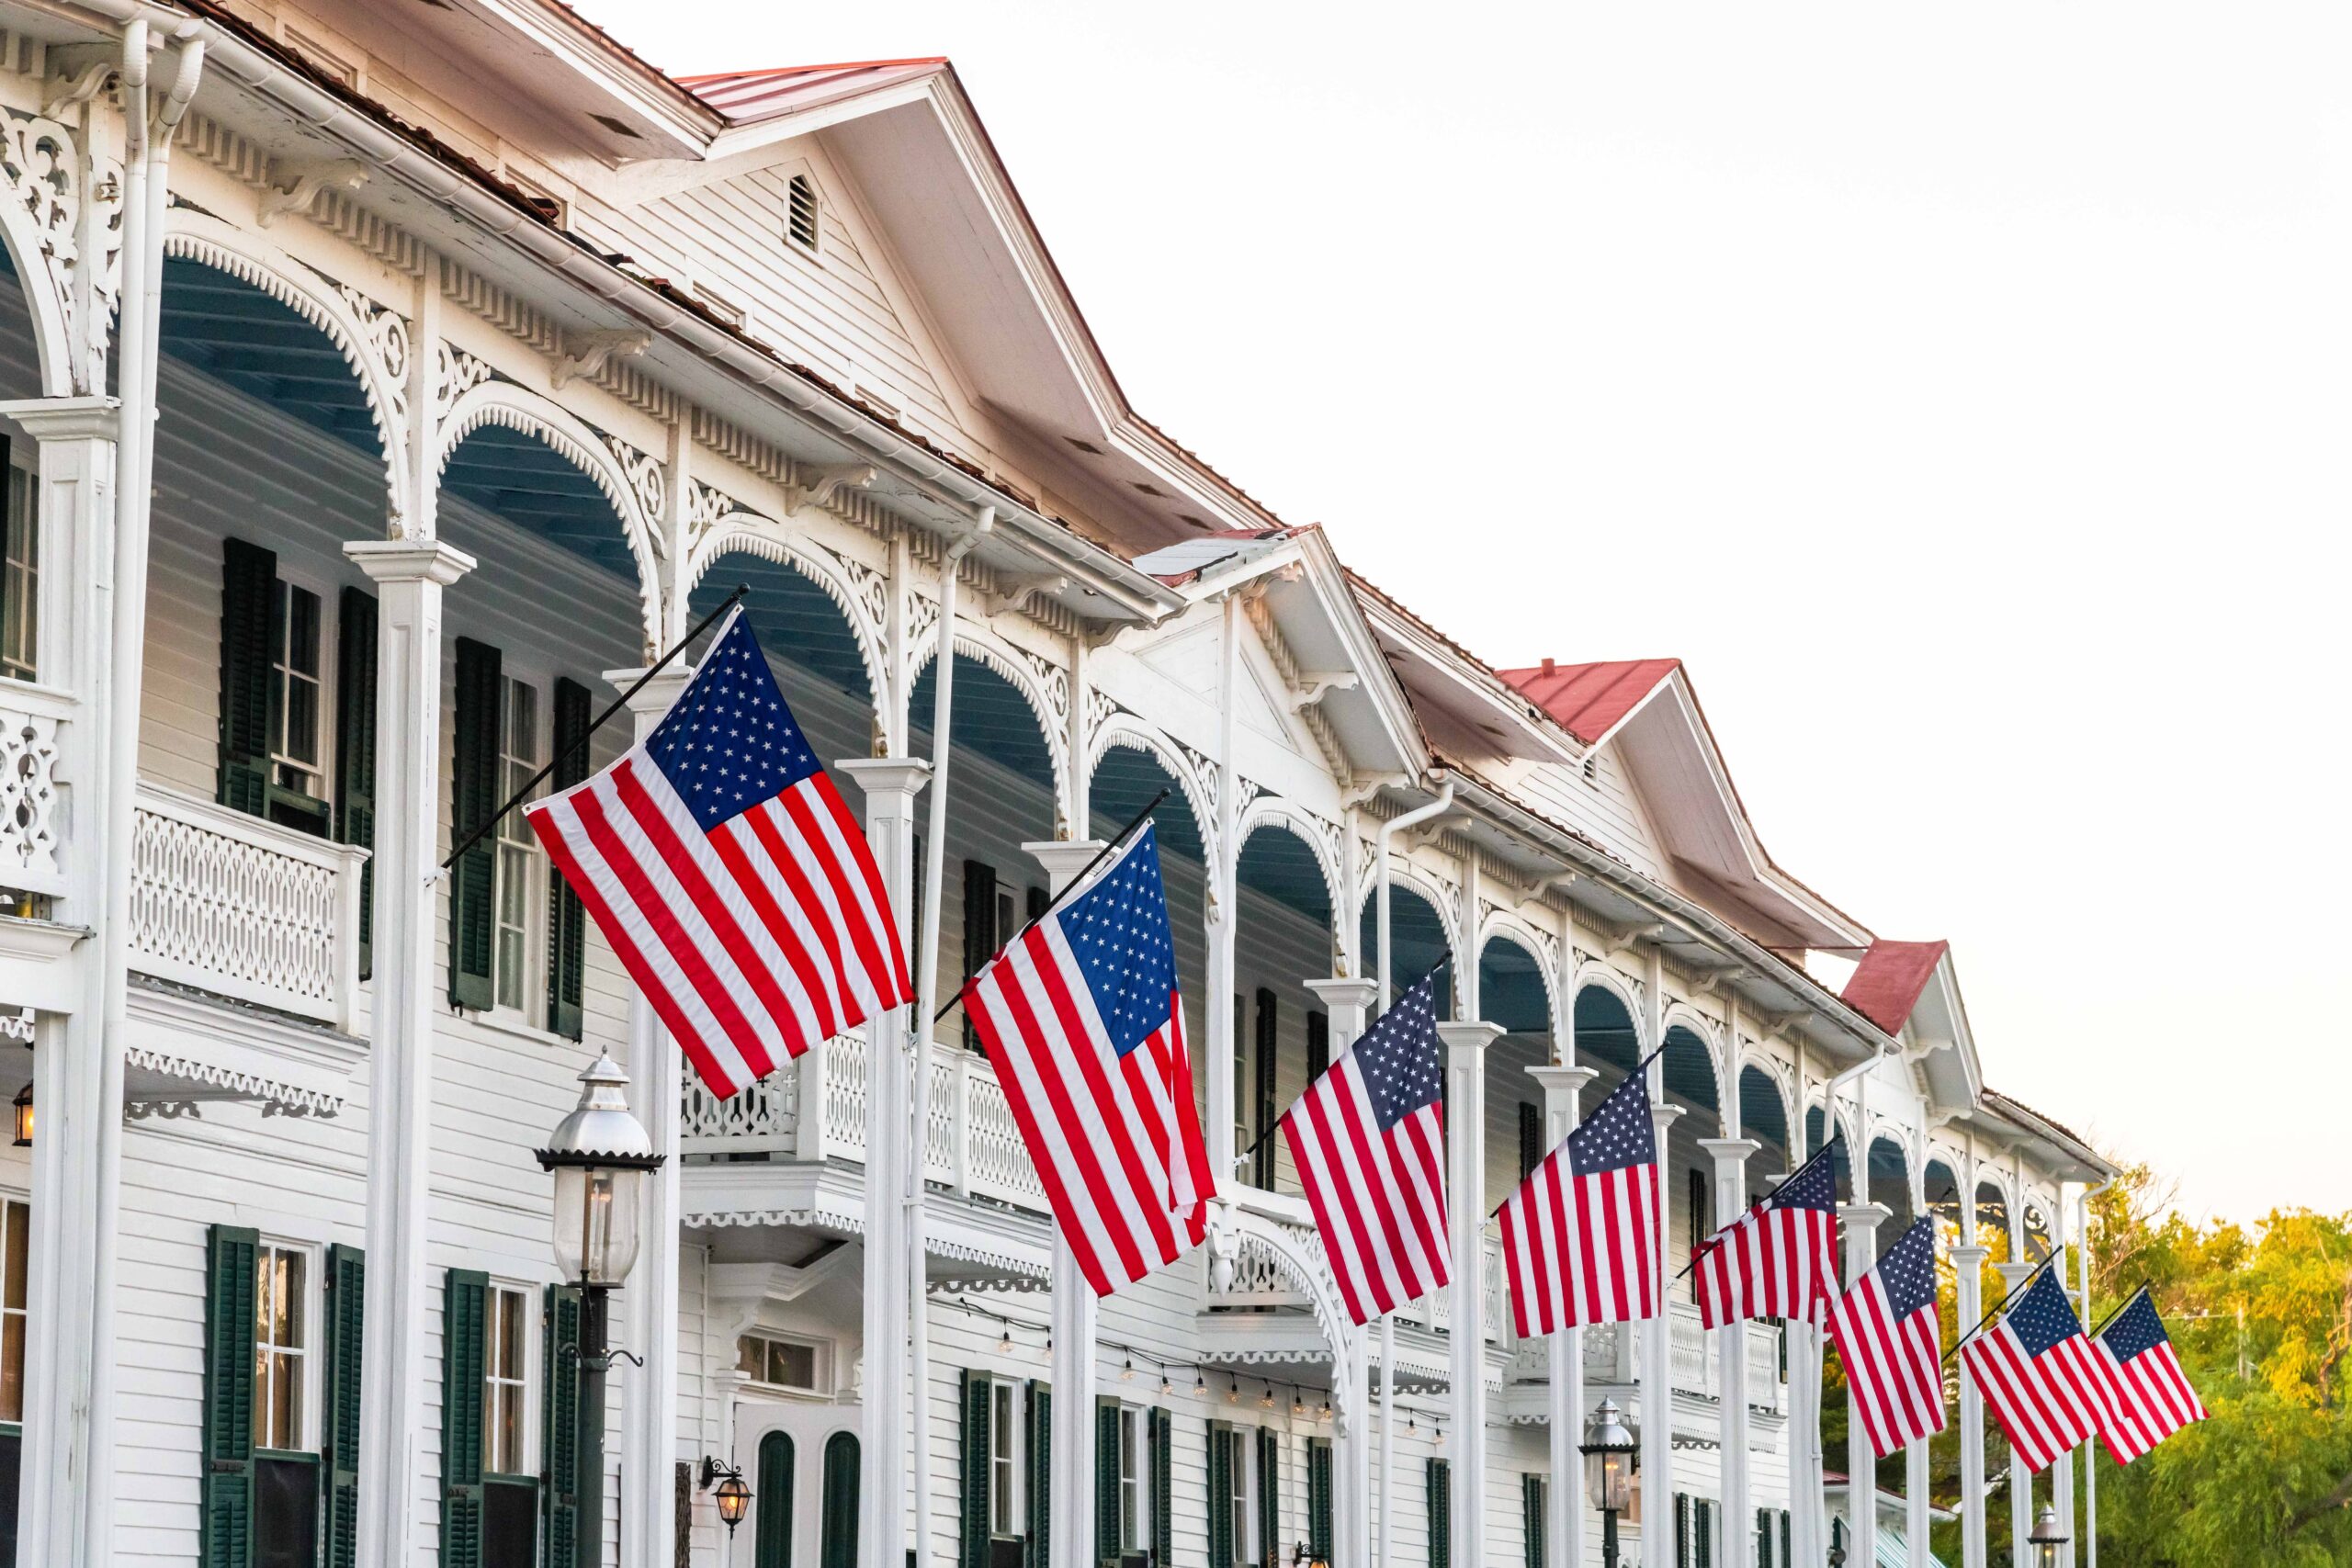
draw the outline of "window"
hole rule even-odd
[[[1252,1568],[1264,1562],[1259,1490],[1260,1446],[1264,1435],[1256,1428],[1239,1428],[1234,1435],[1232,1472],[1235,1568]]]
[[[1238,1176],[1245,1169],[1253,1140],[1251,1110],[1253,1105],[1251,1066],[1249,1052],[1245,1047],[1247,1017],[1245,998],[1238,992],[1231,997],[1232,1024],[1232,1113],[1234,1132],[1235,1172]]]
[[[1133,1405],[1121,1405],[1118,1421],[1118,1540],[1123,1552],[1149,1552],[1152,1549],[1154,1518],[1146,1409]]]
[[[792,243],[811,254],[818,251],[820,235],[818,194],[812,178],[805,174],[795,174],[789,180],[787,206],[787,234]]]
[[[14,1423],[22,1421],[28,1315],[29,1207],[27,1202],[11,1199],[0,1204],[0,1422]]]
[[[270,737],[274,781],[279,787],[318,799],[323,795],[321,731],[322,685],[321,656],[322,619],[319,594],[281,580],[276,585],[273,609],[271,692],[273,731]]]
[[[494,966],[495,997],[498,1007],[519,1011],[542,989],[531,982],[539,945],[530,939],[535,912],[545,906],[538,872],[542,853],[521,809],[502,818],[496,830],[496,928]],[[499,805],[511,798],[543,766],[536,689],[511,677],[503,682],[500,721]]]
[[[494,1474],[517,1475],[531,1474],[526,1449],[528,1374],[527,1349],[536,1323],[529,1295],[520,1288],[492,1285],[486,1293],[487,1340],[484,1358],[483,1419],[485,1469]]]
[[[4,534],[0,534],[0,675],[25,680],[37,678],[39,556],[39,537],[35,475],[12,465],[6,470]]]
[[[811,1393],[818,1391],[819,1358],[816,1345],[760,1335],[740,1336],[738,1369],[752,1382],[775,1388]]]
[[[1012,1382],[993,1382],[989,1390],[991,1406],[989,1461],[989,1532],[1000,1537],[1023,1535],[1028,1525],[1023,1506],[1021,1465],[1023,1389]]]
[[[255,1384],[253,1402],[253,1442],[257,1449],[292,1451],[305,1448],[305,1382],[309,1368],[308,1275],[308,1254],[295,1247],[263,1241],[256,1248],[256,1333],[254,1353]]]

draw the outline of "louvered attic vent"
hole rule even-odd
[[[817,192],[811,178],[803,173],[791,175],[788,193],[788,235],[793,243],[813,254],[819,246],[819,225]]]

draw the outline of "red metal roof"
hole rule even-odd
[[[1542,708],[1579,741],[1589,746],[1596,743],[1645,700],[1660,683],[1681,666],[1678,659],[1666,659],[1560,664],[1547,658],[1540,666],[1498,671],[1499,677]]]
[[[1900,1032],[1949,946],[1948,941],[1899,942],[1880,939],[1871,942],[1841,993],[1841,999],[1892,1036]]]
[[[673,80],[735,123],[755,122],[860,93],[920,78],[946,65],[945,56],[786,67],[683,76]]]

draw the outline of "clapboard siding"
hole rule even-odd
[[[1589,836],[1611,853],[1648,876],[1664,876],[1667,868],[1657,837],[1613,744],[1602,747],[1593,757],[1593,776],[1588,780],[1581,767],[1545,762],[1528,766],[1517,773],[1513,789],[1542,814]]]

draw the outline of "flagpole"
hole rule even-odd
[[[2052,1262],[2054,1254],[2041,1262],[2013,1288],[2007,1291],[2000,1303],[1985,1312],[1973,1327],[1957,1338],[1952,1348],[1944,1355],[1941,1364],[1949,1365],[1959,1354],[1962,1348],[1991,1322],[2006,1311]]]
[[[629,704],[630,699],[678,657],[715,622],[748,592],[748,584],[740,584],[708,614],[605,707],[571,744],[556,754],[488,818],[475,827],[441,863],[441,871],[449,871],[461,856],[490,834],[501,820],[527,800],[532,793],[561,764],[585,747],[590,737]]]

